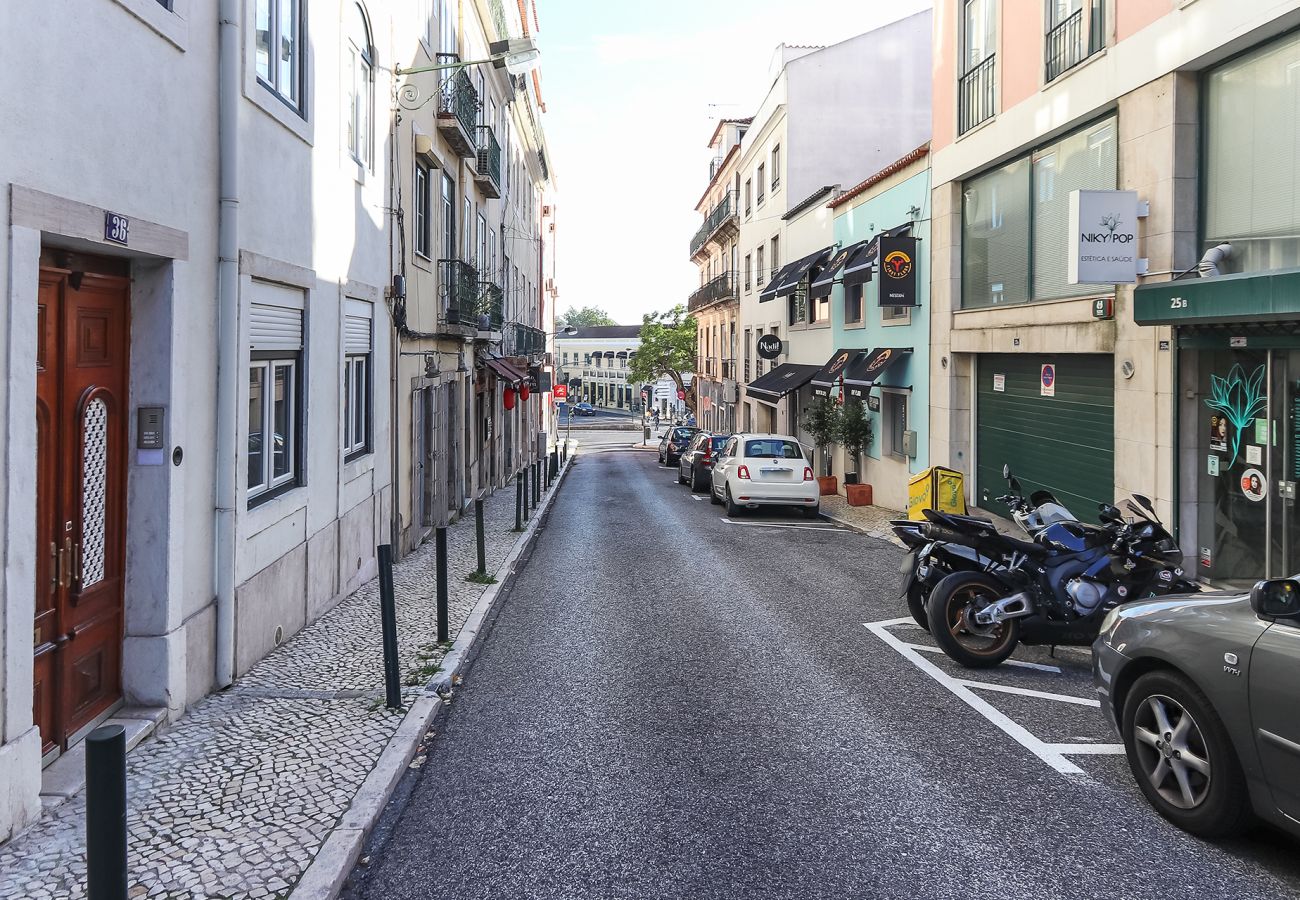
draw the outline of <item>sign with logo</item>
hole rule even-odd
[[[1043,364],[1041,368],[1040,379],[1040,395],[1047,397],[1054,397],[1055,393],[1056,379],[1055,367],[1051,364]]]
[[[879,294],[879,306],[886,307],[916,306],[916,238],[909,236],[890,237],[882,235],[879,239],[879,251],[881,278]]]
[[[1069,252],[1067,256],[1067,282],[1071,284],[1134,284],[1138,273],[1137,240],[1138,197],[1136,191],[1077,190],[1070,193],[1068,226],[1070,235]]]
[[[767,333],[758,337],[756,347],[758,356],[764,359],[773,360],[777,358],[781,355],[783,347],[783,343],[777,334]]]
[[[875,412],[879,412],[880,408],[880,397],[873,395],[869,395],[867,398],[867,404],[868,410]]]
[[[568,386],[564,384],[556,384],[552,390],[553,396],[556,401],[565,401],[568,396]]]

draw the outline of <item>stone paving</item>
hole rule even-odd
[[[901,547],[902,543],[889,527],[889,520],[897,518],[906,518],[907,513],[876,506],[849,506],[845,497],[837,494],[821,497],[821,509],[824,514],[832,518],[849,524],[873,537],[890,542]]]
[[[385,709],[377,579],[364,586],[266,658],[228,690],[201,700],[180,720],[134,750],[128,758],[130,898],[286,898],[346,809],[405,714]],[[0,899],[48,900],[85,897],[84,793],[49,811],[43,820],[0,849]],[[444,650],[436,644],[436,575],[432,540],[394,567],[403,696],[409,704],[434,673]],[[448,529],[449,623],[453,640],[487,586],[464,580],[477,567],[473,513]],[[485,501],[486,571],[497,573],[515,544],[513,484]]]

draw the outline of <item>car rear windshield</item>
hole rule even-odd
[[[690,439],[693,435],[697,433],[697,429],[682,427],[680,427],[674,430],[674,438],[679,441],[685,441]]]
[[[729,436],[721,435],[717,435],[710,437],[711,449],[716,452],[721,450],[725,445],[729,439]]]
[[[796,442],[791,440],[777,439],[756,439],[746,441],[744,456],[754,458],[772,458],[799,459],[803,458],[802,447]]]

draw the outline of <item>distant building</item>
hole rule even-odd
[[[600,408],[631,410],[641,399],[633,390],[638,386],[627,382],[628,363],[640,346],[640,326],[615,325],[579,328],[573,335],[557,334],[554,342],[557,382],[570,385],[570,402],[588,402]]]

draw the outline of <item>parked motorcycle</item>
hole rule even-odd
[[[957,571],[941,579],[925,605],[931,633],[944,652],[968,668],[994,667],[1009,657],[1019,643],[1076,646],[1089,646],[1097,635],[1102,618],[1113,607],[1128,600],[1200,590],[1182,571],[1183,553],[1160,522],[1149,499],[1138,494],[1124,504],[1135,517],[1128,521],[1115,505],[1100,505],[1101,526],[1061,520],[1043,527],[1029,542],[999,532],[985,520],[926,510],[925,536],[933,541],[965,546],[997,563],[980,571]]]
[[[960,543],[936,542],[925,535],[926,522],[900,519],[890,521],[891,528],[909,550],[899,569],[902,576],[901,594],[914,621],[926,630],[930,628],[926,605],[932,591],[945,577],[959,571],[982,572],[997,568],[1002,564],[998,557],[986,555],[974,547]],[[1060,522],[1078,521],[1048,490],[1035,491],[1027,500],[1022,494],[1022,486],[1005,464],[1002,475],[1007,481],[1010,493],[997,499],[1011,509],[1013,518],[1026,534],[1032,537],[1050,525]],[[979,519],[989,528],[994,529],[992,521]]]

